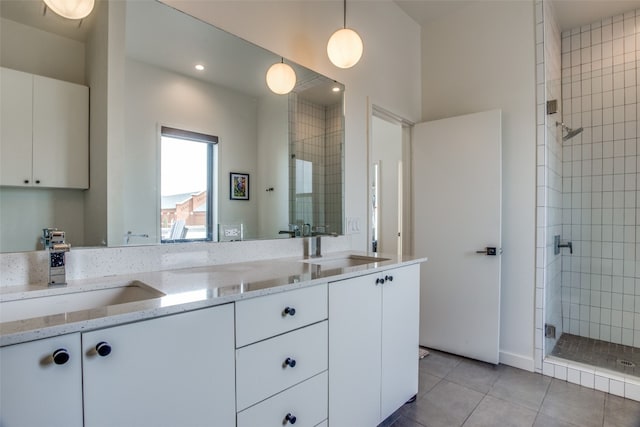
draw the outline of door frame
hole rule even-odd
[[[371,190],[373,185],[374,167],[372,158],[373,146],[373,116],[389,122],[401,126],[402,130],[402,152],[403,176],[402,191],[404,195],[401,209],[402,215],[402,229],[401,233],[402,241],[402,254],[408,255],[412,254],[413,246],[413,237],[411,232],[413,223],[412,212],[412,179],[411,158],[412,150],[411,139],[412,129],[415,123],[396,114],[386,109],[368,101],[367,124],[367,238],[367,252],[371,251],[372,233],[372,223],[373,203]]]

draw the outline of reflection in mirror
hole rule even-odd
[[[162,243],[197,241],[213,241],[213,224],[217,223],[216,201],[218,196],[213,177],[217,169],[217,137],[171,128],[161,127],[161,205],[160,216],[161,238]]]
[[[226,240],[289,238],[291,228],[306,224],[309,232],[342,233],[343,211],[343,85],[291,62],[299,79],[293,92],[287,96],[273,94],[266,86],[265,73],[280,57],[154,0],[115,1],[98,0],[94,11],[78,28],[48,13],[45,17],[35,1],[1,0],[0,66],[84,85],[90,87],[90,184],[87,190],[0,187],[0,251],[40,250],[37,241],[41,228],[52,227],[64,228],[73,246],[160,244],[172,227],[161,217],[161,127],[171,127],[219,137],[210,209],[212,222],[204,233],[216,242],[221,224],[242,225],[242,239],[230,238]],[[251,175],[251,199],[233,200],[227,196],[231,171]],[[312,164],[310,191],[298,192],[296,182],[296,158]]]

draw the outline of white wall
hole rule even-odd
[[[327,76],[345,84],[345,208],[347,217],[356,218],[361,222],[361,232],[352,236],[354,249],[367,250],[366,225],[368,196],[367,185],[367,120],[368,102],[374,103],[410,120],[418,121],[420,117],[420,27],[391,1],[360,1],[348,3],[348,26],[357,29],[364,41],[364,54],[360,63],[348,70],[340,70],[330,63],[326,54],[326,44],[331,34],[342,25],[342,1],[264,1],[166,0],[164,2]]]
[[[532,1],[484,1],[475,2],[423,28],[422,41],[423,120],[431,120],[498,108],[503,110],[503,222],[502,297],[500,345],[502,362],[530,370],[534,370],[534,334],[535,214],[535,148],[536,144],[535,111],[534,6]]]
[[[0,66],[11,68],[48,77],[80,84],[85,84],[85,47],[84,43],[41,30],[0,17]]]
[[[258,233],[258,218],[259,212],[256,192],[261,190],[260,180],[252,180],[257,174],[257,100],[246,95],[163,70],[135,60],[127,59],[125,76],[125,147],[123,159],[125,184],[123,190],[124,217],[122,235],[128,231],[150,234],[150,242],[158,242],[159,220],[158,196],[159,192],[159,154],[158,126],[166,126],[215,136],[219,138],[218,151],[218,223],[244,222],[245,238],[254,238]],[[250,173],[250,201],[229,200],[229,172]],[[283,108],[286,115],[286,104]]]
[[[109,12],[108,3],[104,1],[98,1],[94,10],[94,25],[88,34],[86,64],[87,84],[90,88],[89,106],[90,110],[89,123],[89,188],[85,193],[84,217],[85,221],[85,245],[89,246],[106,245],[107,237],[107,193],[108,125],[107,121],[108,77],[108,60],[109,50],[108,46]]]

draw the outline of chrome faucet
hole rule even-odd
[[[70,250],[71,245],[65,242],[65,232],[54,228],[45,228],[43,231],[43,236],[41,239],[45,249],[49,250],[49,286],[59,286],[66,285],[66,261],[65,253]]]
[[[305,252],[304,254],[305,258],[317,258],[322,256],[321,249],[321,235],[312,236],[304,237],[305,243],[305,247],[304,245]]]

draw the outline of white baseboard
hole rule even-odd
[[[503,351],[499,351],[499,362],[502,364],[525,370],[533,372],[535,367],[534,359],[532,357],[528,357],[521,355]]]

